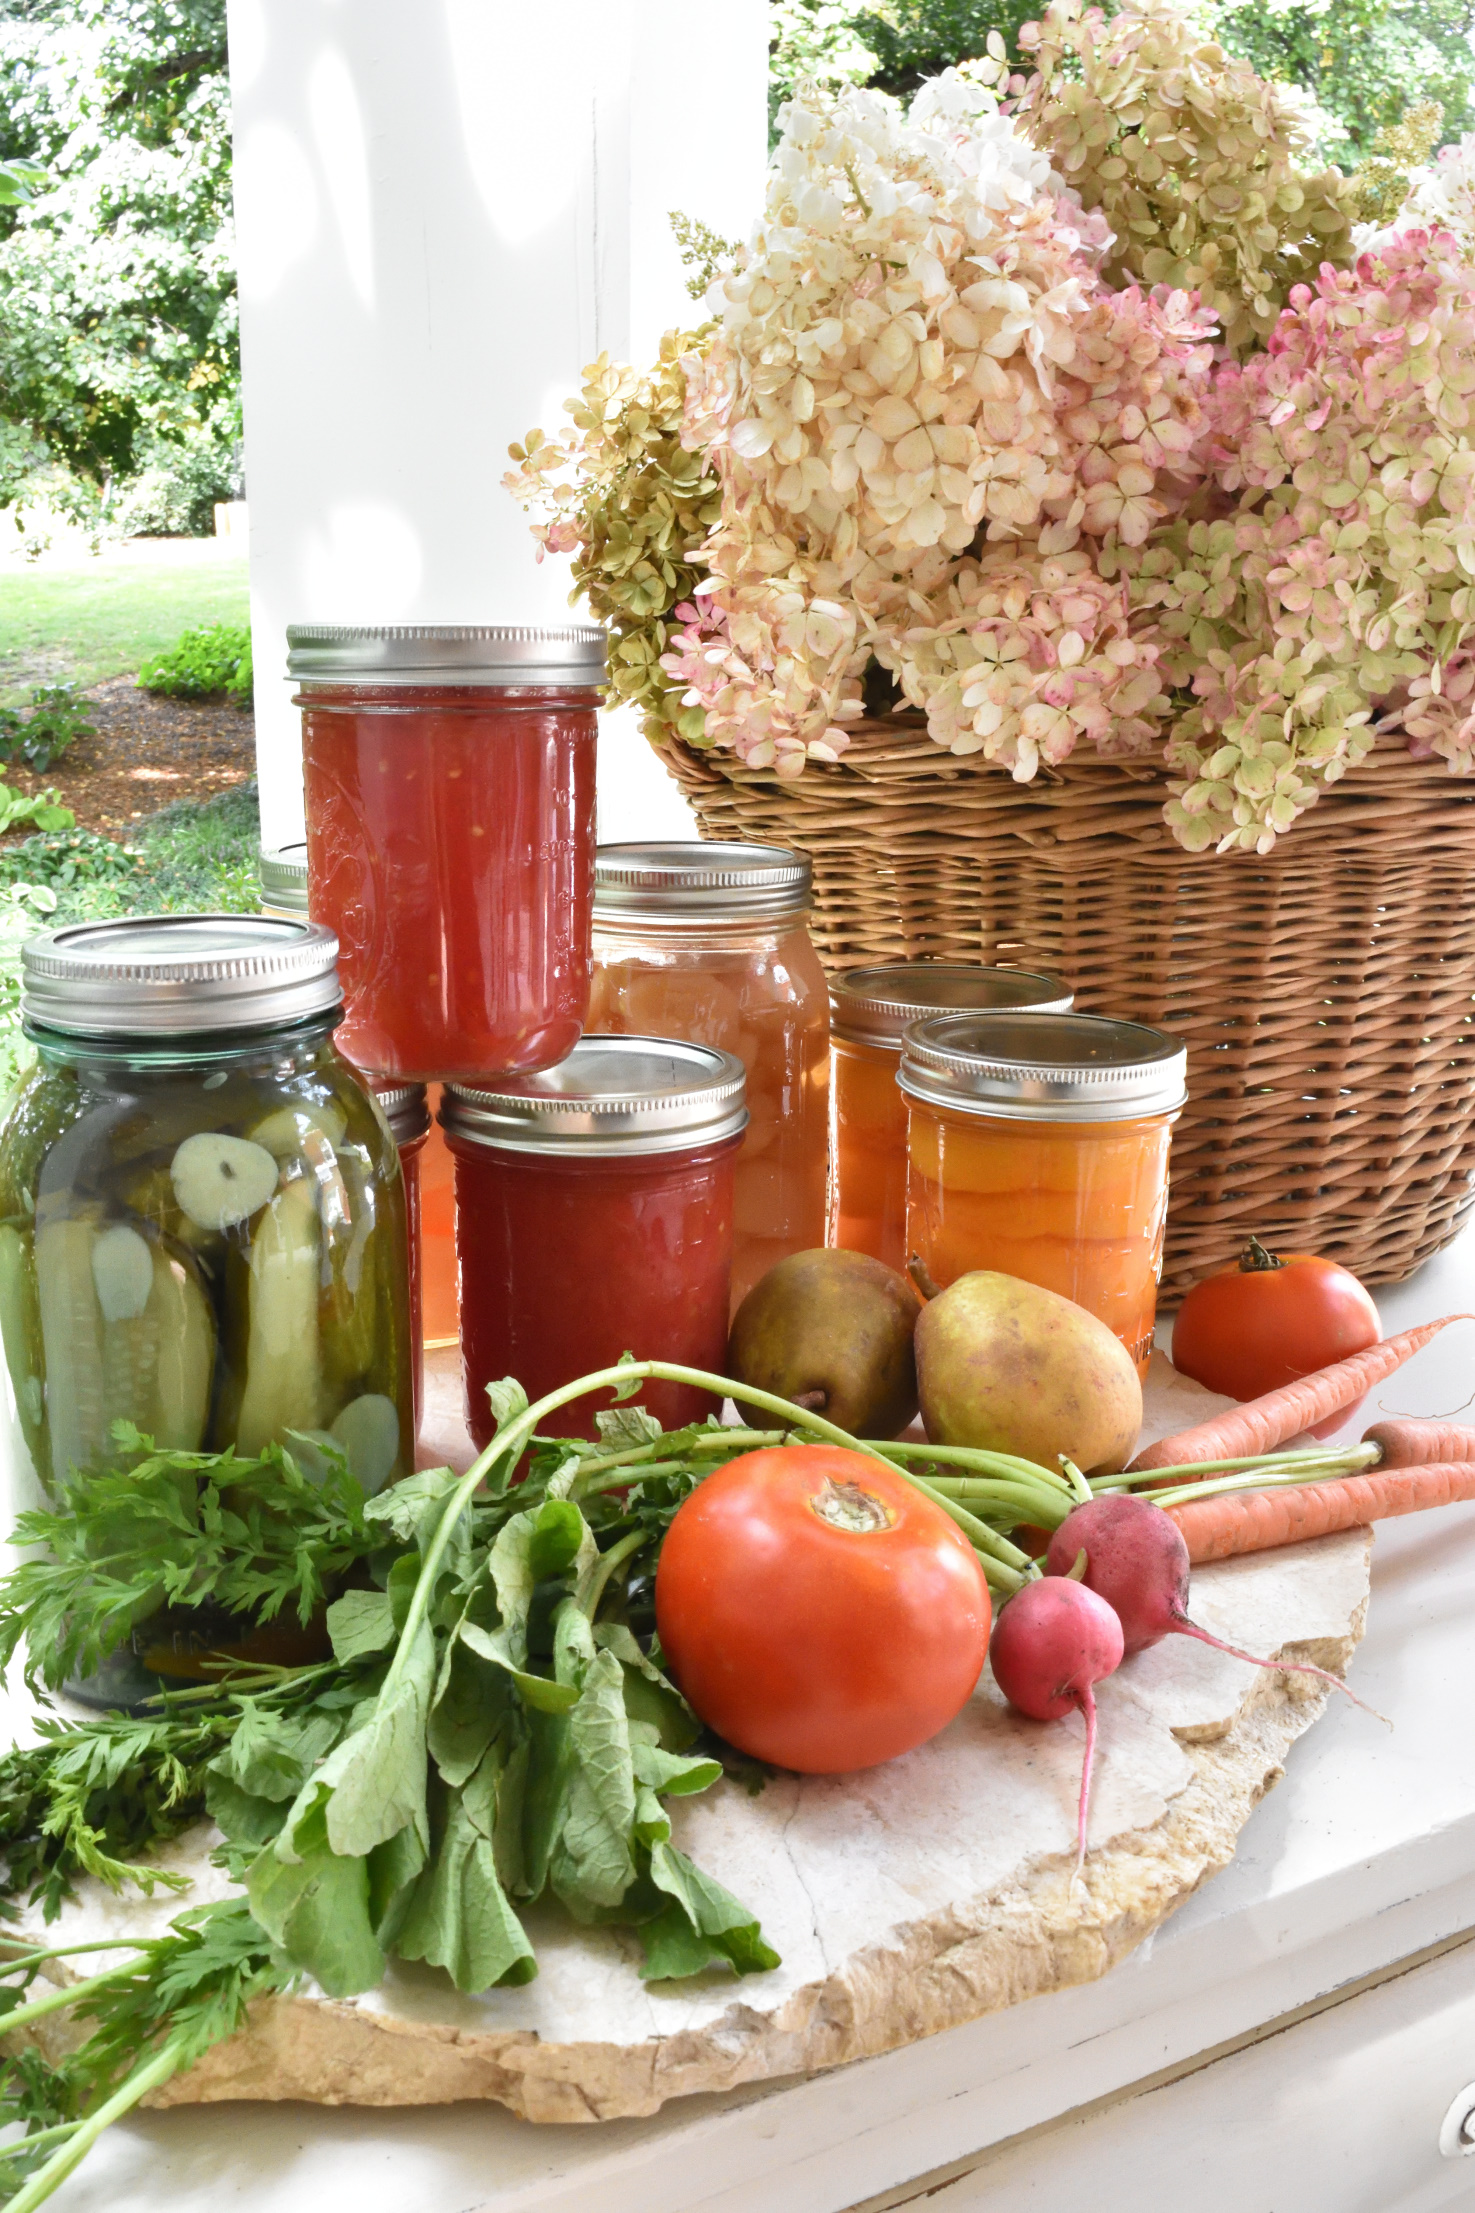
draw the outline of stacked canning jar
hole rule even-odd
[[[348,1010],[340,1043],[375,1082],[445,1086],[438,1115],[452,1143],[428,1145],[420,1164],[426,1337],[460,1337],[469,1427],[481,1441],[490,1435],[486,1384],[513,1373],[528,1387],[563,1380],[608,1358],[606,1319],[635,1350],[659,1354],[676,1341],[711,1361],[723,1350],[704,1317],[729,1303],[734,1216],[758,1218],[757,1179],[732,1194],[733,1152],[745,1119],[743,1065],[773,1060],[744,1034],[730,1060],[722,1037],[701,1081],[686,1062],[707,1036],[672,1004],[633,1022],[591,976],[594,745],[603,633],[574,626],[564,631],[295,628],[288,637],[302,714],[309,910],[338,933]],[[796,1210],[793,1243],[823,1236],[823,1065],[827,1040],[819,966],[795,925],[791,855],[781,896],[760,902],[744,941],[781,943],[819,1030],[802,1067],[814,1206]],[[576,1226],[619,1210],[622,1192],[636,1214],[591,1273]],[[700,1134],[667,1159],[687,1095],[700,1093],[717,1080],[728,1125],[712,1139],[704,1105],[688,1106]],[[689,1323],[641,1304],[650,1258],[659,1244]],[[783,1151],[785,1101],[758,1091],[769,1153]],[[652,1032],[621,1047],[617,1070],[591,1030]],[[443,1294],[441,1268],[454,1215],[456,1300]],[[554,1237],[545,1226],[567,1202],[575,1228]],[[777,1200],[763,1218],[786,1251]],[[580,1113],[591,1129],[568,1142]],[[568,1095],[584,1099],[571,1123]]]
[[[735,1167],[733,1305],[777,1260],[825,1240],[828,1132],[829,1012],[825,978],[805,924],[812,889],[809,861],[788,848],[708,843],[601,846],[596,859],[590,1029],[693,1040],[735,1056],[747,1072],[748,1126]]]

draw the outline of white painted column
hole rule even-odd
[[[556,622],[568,619],[566,562],[538,561],[522,512],[500,488],[508,444],[534,425],[555,429],[583,365],[604,350],[619,360],[651,358],[662,329],[694,317],[665,213],[677,207],[730,236],[745,235],[760,207],[765,141],[767,10],[762,0],[700,10],[659,0],[229,0],[258,762],[266,843],[301,835],[300,731],[283,670],[288,622]],[[601,836],[685,835],[686,806],[625,714],[606,717],[601,746]]]

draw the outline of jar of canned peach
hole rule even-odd
[[[1117,1334],[1143,1372],[1150,1357],[1167,1210],[1170,1137],[1185,1098],[1186,1051],[1180,1041],[1142,1025],[1072,1012],[935,1015],[908,1028],[897,1081],[908,1102],[907,1246],[941,1288],[971,1270],[993,1270],[1052,1289],[1092,1311]]]
[[[1043,973],[989,966],[920,961],[849,970],[831,982],[830,1197],[829,1244],[871,1255],[899,1271],[906,1267],[907,1103],[896,1082],[906,1026],[935,1012],[972,1010],[1067,1011],[1074,1000],[1062,980]]]
[[[675,1038],[733,1053],[746,1067],[749,1123],[735,1162],[733,1307],[767,1269],[792,1252],[824,1244],[827,1200],[829,1008],[825,977],[805,924],[812,882],[808,859],[785,848],[717,842],[603,845],[596,854],[592,982],[587,1031]]]

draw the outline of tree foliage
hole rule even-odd
[[[138,529],[202,527],[212,501],[235,490],[239,428],[237,320],[230,213],[230,130],[224,0],[0,0],[0,158],[40,165],[45,181],[0,214],[0,501],[49,490],[55,502]]]
[[[1250,61],[1260,75],[1293,83],[1312,96],[1328,121],[1321,151],[1348,169],[1370,153],[1376,138],[1416,102],[1436,101],[1443,110],[1442,138],[1450,141],[1475,125],[1475,60],[1470,46],[1475,0],[1307,0],[1299,6],[1256,0],[1235,7],[1204,0],[1204,24],[1230,52]],[[1042,13],[1043,0],[873,0],[870,6],[839,0],[773,0],[771,77],[774,111],[806,75],[825,83],[872,84],[903,96],[948,65],[983,54],[989,31],[999,31],[1014,54],[1020,25]]]

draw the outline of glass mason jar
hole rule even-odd
[[[404,1186],[407,1227],[414,1428],[418,1435],[423,1401],[424,1363],[424,1260],[422,1168],[432,1129],[425,1085],[397,1085],[369,1079],[395,1142]]]
[[[866,1253],[901,1272],[906,1267],[907,1103],[896,1082],[904,1031],[910,1023],[944,1009],[1069,1011],[1074,997],[1061,979],[1038,972],[986,966],[922,961],[855,969],[836,976],[831,985],[830,1185],[829,1244]]]
[[[1181,1042],[1145,1026],[1077,1013],[935,1015],[907,1029],[898,1081],[909,1102],[907,1242],[940,1287],[973,1270],[997,1271],[1054,1290],[1088,1309],[1115,1331],[1143,1373],[1150,1357],[1167,1209],[1170,1132],[1185,1100],[1186,1052]]]
[[[596,858],[590,1030],[690,1039],[735,1055],[746,1068],[749,1124],[736,1166],[733,1306],[778,1259],[825,1242],[828,1155],[829,1008],[824,975],[804,922],[810,900],[811,867],[804,855],[774,846],[692,843],[602,846]]]
[[[564,629],[291,628],[288,667],[300,685],[311,914],[338,934],[346,1010],[339,1046],[356,1064],[404,1081],[479,1080],[552,1065],[572,1050],[584,1024],[588,1000],[596,726],[604,657],[603,631],[575,625]]]
[[[289,918],[307,915],[309,910],[308,889],[307,846],[305,840],[272,849],[261,848],[258,866],[261,887],[261,912],[271,915]]]
[[[423,1382],[423,1348],[455,1345],[459,1338],[452,1165],[438,1120],[440,1085],[414,1087],[427,1107],[428,1133],[414,1148],[416,1190],[409,1207],[415,1280],[421,1302],[421,1321],[416,1330],[417,1383]],[[273,849],[261,850],[262,912],[290,917],[308,913],[308,870],[306,841]]]
[[[39,1060],[0,1124],[0,1323],[13,1412],[42,1492],[62,1503],[74,1469],[106,1465],[116,1450],[111,1425],[124,1418],[167,1449],[256,1452],[299,1431],[330,1436],[371,1492],[413,1467],[412,1363],[404,1190],[396,1150],[382,1115],[332,1043],[340,1006],[332,933],[301,919],[176,915],[64,926],[24,946],[22,1015]],[[82,1694],[109,1705],[145,1695],[153,1674],[197,1673],[199,1651],[232,1644],[240,1623],[178,1610],[137,1627],[133,1649]]]
[[[734,1164],[745,1123],[743,1064],[727,1052],[662,1038],[588,1035],[561,1066],[494,1092],[447,1086],[442,1112],[455,1165],[467,1422],[479,1449],[494,1434],[485,1386],[508,1375],[518,1378],[531,1401],[630,1352],[722,1372],[725,1363],[733,1240]],[[646,1383],[641,1400],[668,1430],[718,1411],[709,1395],[679,1383]],[[555,1432],[594,1436],[594,1408],[610,1403],[603,1395],[559,1410]]]

